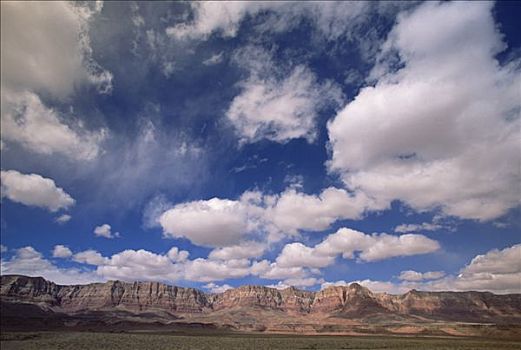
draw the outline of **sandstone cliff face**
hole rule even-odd
[[[206,295],[198,290],[190,288],[181,288],[160,283],[154,282],[142,282],[126,283],[117,281],[113,283],[117,286],[120,297],[118,304],[127,308],[140,311],[153,308],[157,308],[182,313],[198,313],[203,311],[207,305]]]
[[[60,307],[63,311],[70,312],[85,310],[95,310],[116,308],[116,307],[134,311],[144,311],[152,309],[159,309],[171,312],[186,313],[195,313],[202,312],[208,305],[205,294],[195,289],[175,287],[155,282],[140,282],[128,283],[117,281],[111,281],[104,283],[96,283],[85,285],[59,286],[40,277],[12,276],[2,276],[0,294],[3,301],[17,301],[22,302],[45,303],[51,306]]]
[[[490,318],[510,316],[514,316],[519,317],[521,313],[521,295],[517,294],[511,295],[496,295],[486,292],[421,292],[412,290],[402,295],[389,295],[383,294],[377,296],[378,302],[388,310],[402,314],[413,315],[417,315],[448,320],[457,320],[463,318],[467,320],[486,320]]]
[[[98,283],[81,286],[60,286],[59,290],[56,296],[56,304],[67,310],[74,311],[86,309],[97,309],[115,307],[117,303],[118,296],[113,289],[113,283],[109,282],[110,283]]]
[[[239,307],[257,307],[269,309],[277,309],[297,313],[308,313],[310,310],[314,295],[313,292],[302,291],[295,288],[289,288],[282,290],[260,286],[243,286],[238,288],[225,291],[224,293],[214,295],[211,299],[210,305],[213,310],[221,310],[226,308]]]
[[[211,301],[214,310],[220,310],[226,308],[245,306],[271,308],[280,308],[282,301],[280,293],[276,290],[261,286],[243,286],[238,288],[228,290],[220,294],[214,295]]]
[[[333,311],[337,311],[342,309],[347,299],[347,293],[345,287],[336,286],[332,286],[316,293],[312,306],[313,311],[318,312],[328,313]]]
[[[384,306],[379,303],[375,295],[368,289],[356,283],[352,283],[347,287],[346,296],[346,302],[345,302],[341,312],[345,315],[352,315],[354,316],[362,314],[369,315],[377,313],[384,313],[388,311]]]
[[[306,291],[299,290],[293,287],[291,287],[280,291],[281,296],[283,301],[283,306],[284,310],[294,313],[310,313],[315,297],[315,293]]]
[[[484,321],[497,319],[521,321],[521,294],[503,295],[475,292],[419,292],[414,290],[402,295],[390,295],[382,293],[373,293],[368,289],[355,283],[348,286],[333,286],[317,292],[311,292],[290,288],[281,290],[260,286],[244,286],[217,294],[207,294],[195,289],[177,287],[155,282],[139,282],[129,283],[118,281],[68,286],[57,285],[40,277],[32,277],[8,275],[1,277],[1,285],[0,296],[3,303],[29,303],[47,307],[57,311],[68,313],[102,310],[106,311],[124,310],[134,312],[157,311],[165,311],[171,314],[207,314],[228,309],[253,310],[257,309],[272,310],[293,315],[303,315],[310,314],[357,319],[375,316],[392,315],[461,321]]]
[[[51,305],[57,305],[56,297],[60,288],[61,287],[40,277],[31,277],[23,276],[9,275],[7,276],[2,276],[1,279],[0,295],[4,301],[16,301],[39,302],[47,303]]]
[[[389,311],[380,303],[377,297],[379,295],[373,293],[368,289],[356,283],[353,283],[348,286],[335,286],[327,288],[316,293],[314,302],[311,307],[311,311],[316,312],[340,314],[344,316],[348,316],[369,315],[373,313]]]

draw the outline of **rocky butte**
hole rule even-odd
[[[401,333],[479,336],[485,331],[487,335],[521,337],[521,294],[497,295],[487,292],[424,292],[412,290],[402,295],[375,293],[355,282],[347,286],[333,286],[317,292],[304,291],[292,287],[281,290],[260,286],[244,286],[216,294],[205,293],[197,289],[177,287],[155,282],[129,282],[113,281],[83,285],[58,285],[43,278],[4,274],[1,278],[1,329],[54,329],[69,328],[79,330],[120,330],[145,328],[172,330],[191,328],[249,331],[336,334]]]

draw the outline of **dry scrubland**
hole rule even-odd
[[[201,350],[210,349],[243,350],[254,349],[258,350],[279,349],[425,349],[469,350],[490,349],[521,349],[521,342],[492,340],[441,338],[395,337],[356,337],[334,336],[288,336],[247,334],[233,335],[215,335],[209,336],[197,335],[190,335],[107,333],[41,332],[30,333],[26,332],[17,333],[13,332],[7,333],[3,332],[1,336],[1,350],[18,349],[30,350],[35,349],[83,349],[87,350],[114,349],[158,349]]]

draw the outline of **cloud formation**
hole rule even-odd
[[[176,247],[172,247],[166,254],[169,259],[173,262],[179,263],[183,262],[187,260],[189,256],[189,252],[184,250],[180,250]]]
[[[417,281],[430,280],[437,279],[441,278],[445,276],[445,273],[442,271],[431,271],[423,273],[411,270],[406,270],[408,271],[402,271],[398,277],[400,280],[409,281]]]
[[[472,261],[461,271],[463,276],[468,276],[478,274],[513,274],[521,272],[521,244],[517,244],[510,247],[508,247],[502,250],[494,249],[483,255],[479,255],[472,259]]]
[[[360,25],[367,20],[368,11],[373,10],[383,13],[392,10],[393,6],[379,5],[372,6],[370,3],[362,2],[330,1],[326,2],[242,2],[229,1],[220,3],[210,2],[197,2],[191,3],[193,15],[193,20],[179,23],[166,29],[166,33],[177,40],[200,39],[204,40],[214,33],[226,38],[233,37],[237,35],[243,20],[263,14],[263,20],[255,26],[256,31],[263,33],[274,33],[292,30],[304,20],[308,21],[322,40],[332,41],[344,37],[353,40],[354,34]]]
[[[37,2],[6,2],[1,4],[2,12],[1,20],[2,31],[1,36],[3,49],[1,54],[2,66],[2,88],[7,87],[17,92],[29,90],[38,93],[48,93],[56,98],[63,99],[68,97],[80,84],[94,84],[103,92],[109,92],[112,87],[111,83],[112,77],[111,73],[100,68],[98,64],[92,59],[92,50],[88,33],[90,19],[101,11],[101,6],[90,4],[83,5],[64,2],[41,3]]]
[[[1,170],[1,197],[10,199],[11,201],[30,206],[34,206],[44,208],[52,212],[55,212],[61,209],[67,209],[75,204],[75,200],[61,188],[56,186],[55,182],[51,179],[43,177],[37,174],[23,174],[14,170]]]
[[[361,261],[372,262],[397,257],[431,253],[440,249],[439,243],[423,235],[415,234],[407,234],[398,236],[390,235],[385,233],[377,234],[365,234],[362,232],[347,228],[341,228],[335,233],[329,235],[320,243],[313,247],[307,247],[301,243],[292,243],[285,246],[276,260],[280,266],[291,267],[303,266],[305,267],[318,268],[328,266],[333,263],[336,256],[340,255],[345,259],[357,259]]]
[[[217,248],[211,251],[208,257],[211,259],[218,260],[243,259],[248,258],[257,258],[263,255],[267,248],[266,244],[258,242],[251,241],[247,241],[240,244],[221,248]]]
[[[346,284],[349,278],[376,290],[394,292],[410,289],[515,291],[521,270],[514,258],[520,254],[517,246],[505,247],[516,239],[515,225],[521,199],[519,69],[518,49],[503,51],[511,38],[501,34],[500,4],[443,2],[412,3],[328,2],[263,2],[110,4],[100,16],[102,3],[1,4],[2,8],[2,152],[6,169],[24,169],[27,174],[2,169],[2,195],[8,215],[25,218],[31,209],[12,204],[8,200],[52,210],[55,223],[67,223],[72,216],[59,212],[80,203],[69,226],[43,223],[38,232],[20,232],[25,226],[2,221],[3,237],[11,248],[31,235],[51,233],[67,238],[67,245],[49,246],[45,240],[34,240],[49,259],[31,247],[3,251],[2,270],[40,273],[61,280],[155,280],[219,290],[254,280],[277,287]],[[484,252],[459,270],[434,271],[449,254],[461,252],[452,245],[457,241]],[[500,218],[497,240],[453,238],[429,233],[462,229],[456,235],[481,234],[494,223],[465,223],[457,219],[491,220]],[[132,218],[142,208],[147,250],[140,249],[138,231]],[[134,234],[116,241],[99,239],[119,236],[105,221],[114,216],[120,230],[137,230]],[[374,227],[391,233],[366,233],[342,227],[357,219],[357,227]],[[99,66],[94,57],[115,72],[114,96],[110,96],[113,74]],[[65,235],[69,232],[85,232],[86,219],[91,220],[91,235]],[[180,247],[164,246],[155,228]],[[50,178],[59,179],[75,199]],[[116,243],[133,249],[113,250]],[[337,114],[323,129],[328,114]],[[390,280],[372,280],[372,273]],[[443,247],[451,253],[433,255]],[[342,279],[326,283],[325,276]],[[401,7],[410,9],[393,18]],[[320,144],[328,133],[330,143]],[[399,257],[432,254],[408,259]],[[430,223],[424,219],[438,213]]]
[[[108,259],[104,257],[98,252],[92,249],[90,249],[75,254],[72,256],[72,260],[76,262],[92,265],[98,266],[99,265],[106,264],[108,261]]]
[[[28,246],[17,249],[15,255],[8,260],[2,259],[0,267],[1,274],[19,274],[31,276],[40,276],[59,284],[82,284],[96,282],[103,280],[103,278],[88,270],[73,268],[59,268],[51,262],[43,257],[43,255],[32,247]]]
[[[233,259],[224,261],[222,260],[216,260],[199,258],[194,260],[188,261],[184,267],[185,269],[185,278],[189,280],[204,282],[218,281],[222,280],[242,278],[250,274],[250,268],[251,262],[247,259]]]
[[[227,284],[225,284],[219,285],[212,282],[213,283],[209,283],[203,286],[203,288],[207,289],[210,293],[221,293],[225,292],[225,291],[233,288],[233,287]]]
[[[246,208],[241,202],[223,199],[213,198],[206,201],[197,201],[180,204],[162,214],[159,221],[164,231],[165,236],[169,237],[178,238],[185,237],[195,244],[213,247],[219,247],[232,245],[239,241],[248,231],[248,213]]]
[[[237,200],[214,198],[207,200],[195,201],[177,204],[160,215],[158,221],[163,229],[165,237],[179,238],[183,237],[198,245],[214,247],[220,247],[241,245],[251,238],[260,237],[270,242],[278,241],[284,237],[297,235],[300,231],[323,231],[339,220],[348,219],[360,219],[368,208],[380,208],[380,204],[361,193],[351,194],[345,190],[333,187],[328,187],[318,194],[306,194],[297,190],[296,186],[291,186],[279,194],[264,194],[258,191],[246,191]],[[153,208],[147,208],[147,215],[154,211],[154,217],[158,216],[157,209],[165,209],[164,198],[156,206],[156,200],[153,201]],[[259,245],[252,252],[260,251]]]
[[[397,199],[419,211],[440,208],[445,214],[468,219],[489,220],[502,216],[510,209],[519,205],[521,196],[519,157],[520,104],[519,93],[520,76],[515,63],[500,66],[494,56],[506,47],[492,17],[492,3],[483,2],[474,4],[425,2],[410,13],[402,14],[381,49],[379,62],[373,70],[371,77],[376,84],[362,88],[357,96],[328,125],[332,156],[328,165],[331,171],[340,174],[346,186],[387,202]],[[392,68],[397,56],[403,67],[397,70]]]
[[[336,255],[325,255],[317,254],[313,248],[307,247],[301,243],[297,242],[285,245],[278,257],[277,256],[276,263],[282,267],[299,267],[322,268],[331,265],[334,261]]]
[[[436,223],[431,223],[425,222],[421,224],[402,224],[395,227],[394,231],[398,233],[418,232],[423,231],[436,231],[441,229],[445,227],[444,226]]]
[[[202,62],[204,65],[209,66],[218,64],[222,62],[224,58],[224,52],[220,52],[213,55],[207,59]]]
[[[56,245],[53,250],[52,257],[57,258],[68,258],[72,256],[73,254],[71,250],[67,247],[63,245]]]
[[[18,143],[30,151],[46,155],[58,153],[75,160],[91,160],[101,153],[101,143],[107,136],[107,130],[88,131],[82,123],[51,108],[42,102],[41,96],[49,97],[56,101],[67,101],[81,86],[95,86],[102,93],[109,93],[112,88],[112,73],[102,69],[93,59],[88,32],[90,20],[101,10],[101,6],[91,4],[83,5],[61,2],[44,3],[34,2],[3,2],[1,24],[2,54],[1,81],[2,125],[1,136],[4,141]]]
[[[365,280],[361,281],[355,281],[376,292],[403,293],[411,289],[431,291],[487,291],[500,294],[521,293],[521,262],[519,258],[521,254],[521,245],[517,244],[500,250],[494,249],[482,255],[475,256],[468,265],[459,270],[459,275],[446,275],[441,271],[422,273],[414,271],[403,271],[399,277],[401,282]],[[347,285],[344,281],[322,283],[322,288],[332,285]]]
[[[332,282],[323,282],[321,285],[321,290],[328,288],[332,286],[347,286],[352,283],[356,283],[361,285],[369,289],[373,292],[379,293],[400,294],[405,293],[411,289],[406,286],[388,281],[376,281],[368,279],[363,280],[356,280],[348,282],[344,280],[340,280]]]
[[[280,194],[274,196],[268,197],[266,201],[271,203],[266,210],[266,218],[282,231],[291,233],[295,233],[300,230],[321,231],[326,229],[337,220],[348,219],[358,220],[362,217],[367,208],[374,208],[378,207],[378,203],[361,193],[350,194],[346,190],[333,187],[329,187],[325,189],[319,194],[315,195],[311,195],[300,192],[295,189],[290,187]]]
[[[95,236],[100,237],[111,239],[115,238],[120,237],[120,233],[118,232],[114,232],[114,234],[111,230],[111,226],[108,224],[103,224],[103,225],[95,227],[94,232]]]
[[[156,254],[142,249],[138,250],[129,250],[131,249],[115,254],[102,265],[98,266],[97,273],[107,278],[125,280],[168,281],[176,281],[180,278],[182,270],[172,263],[168,256]]]
[[[32,92],[23,92],[10,94],[6,92],[1,95],[5,104],[2,110],[2,126],[1,135],[4,140],[18,143],[27,149],[33,152],[46,155],[59,154],[66,156],[74,160],[92,160],[102,153],[101,143],[107,138],[108,132],[105,128],[97,131],[87,131],[80,122],[76,121],[65,123],[57,111],[44,105],[38,95]]]
[[[300,266],[287,267],[281,265],[281,261],[271,262],[267,260],[252,262],[246,259],[232,259],[227,261],[198,258],[194,260],[187,260],[188,252],[179,250],[174,246],[165,256],[144,250],[126,250],[107,258],[92,249],[74,254],[65,246],[57,245],[53,251],[53,257],[69,258],[78,263],[97,266],[96,270],[72,268],[59,268],[32,247],[25,247],[16,250],[16,254],[9,260],[2,260],[1,266],[2,274],[26,274],[32,276],[39,275],[58,283],[66,284],[81,283],[112,279],[131,281],[139,280],[173,282],[184,280],[203,282],[211,282],[204,287],[228,289],[229,285],[219,286],[212,281],[240,278],[249,275],[257,276],[264,279],[279,280],[278,283],[270,285],[276,288],[286,288],[290,286],[309,287],[320,284],[322,289],[332,285],[346,285],[353,282],[359,283],[375,292],[402,293],[412,289],[439,291],[444,290],[469,291],[469,290],[490,291],[497,293],[519,293],[521,289],[519,283],[521,275],[521,267],[519,259],[521,252],[521,245],[517,244],[502,250],[495,249],[472,259],[469,264],[462,268],[457,276],[449,275],[445,276],[443,271],[434,271],[423,273],[412,271],[403,271],[400,277],[401,282],[367,280],[326,282],[320,276],[320,270],[303,268],[309,264],[302,260]]]
[[[295,138],[304,138],[311,142],[316,138],[316,121],[319,111],[326,107],[342,102],[342,92],[332,81],[326,81],[321,83],[310,69],[302,65],[295,66],[289,74],[285,75],[272,59],[270,53],[258,47],[251,46],[238,50],[234,55],[234,61],[249,72],[249,78],[239,83],[242,92],[232,100],[226,115],[234,127],[242,143],[256,142],[262,139],[283,143]]]
[[[55,222],[57,222],[59,224],[64,224],[70,221],[72,217],[72,216],[67,214],[63,214],[55,218]]]

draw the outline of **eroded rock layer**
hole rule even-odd
[[[216,294],[210,294],[191,288],[183,288],[155,282],[137,282],[131,283],[116,281],[83,285],[58,285],[42,278],[13,275],[1,276],[1,299],[3,303],[14,303],[35,304],[57,312],[74,313],[85,311],[120,310],[135,312],[163,311],[173,315],[194,314],[207,314],[237,309],[253,309],[272,310],[293,315],[321,315],[354,319],[385,316],[407,316],[456,321],[472,321],[481,322],[494,321],[517,322],[521,321],[521,294],[497,295],[486,292],[422,292],[413,290],[402,295],[393,295],[382,293],[374,293],[359,284],[353,283],[348,286],[333,286],[317,292],[302,291],[295,288],[289,288],[281,290],[260,286],[244,286]]]

